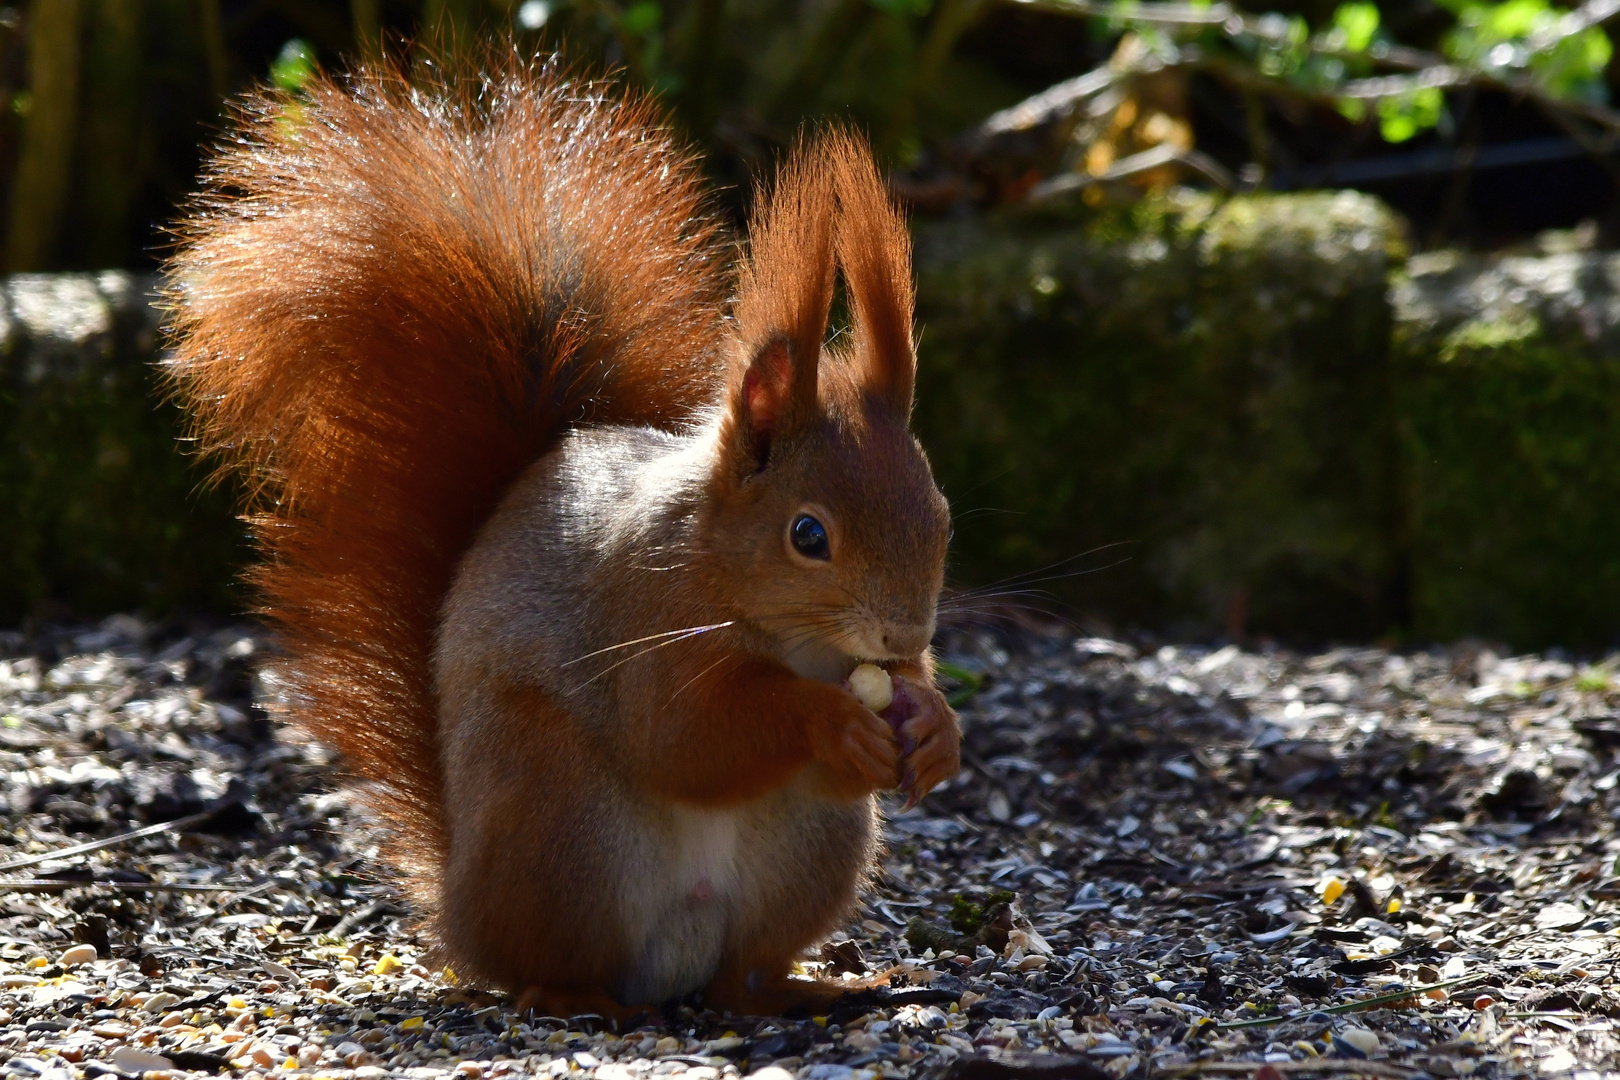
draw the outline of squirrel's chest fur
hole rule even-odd
[[[703,475],[702,447],[689,440],[646,429],[618,428],[577,432],[523,475],[465,557],[446,602],[434,659],[450,843],[445,888],[454,903],[458,879],[558,882],[551,891],[514,886],[512,903],[546,907],[535,919],[574,904],[604,938],[595,944],[610,969],[602,973],[623,1001],[664,1001],[705,985],[724,956],[746,949],[750,934],[800,908],[818,911],[842,904],[870,863],[876,841],[873,800],[828,801],[808,782],[793,782],[754,801],[717,807],[687,805],[650,796],[628,774],[619,751],[659,718],[660,698],[642,665],[661,662],[682,646],[672,632],[723,622],[725,617],[692,599],[695,552],[688,547],[689,511],[679,493]],[[493,852],[491,836],[525,839]],[[510,722],[514,707],[524,710],[521,725]],[[492,830],[493,816],[510,823]]]

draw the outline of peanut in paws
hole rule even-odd
[[[889,673],[875,664],[864,663],[857,666],[846,681],[846,687],[866,708],[875,713],[879,713],[890,705],[894,697],[892,680]]]

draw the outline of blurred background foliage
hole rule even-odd
[[[524,50],[554,50],[658,93],[741,207],[744,188],[807,119],[836,115],[863,126],[919,211],[1022,201],[1041,181],[1071,173],[1100,177],[1129,155],[1156,148],[1194,160],[1139,164],[1133,187],[1156,188],[1178,179],[1245,189],[1357,186],[1383,196],[1415,223],[1419,241],[1500,244],[1590,217],[1613,232],[1616,114],[1606,107],[1617,70],[1605,23],[1616,5],[1592,2],[1572,12],[1543,0],[1279,1],[1268,10],[1241,10],[1222,3],[1123,3],[1047,0],[38,0],[0,6],[0,252],[6,272],[152,265],[162,252],[161,228],[196,175],[200,147],[218,134],[227,96],[259,82],[294,87],[318,65],[338,68],[349,57],[507,37]],[[1051,88],[1058,114],[986,133],[986,120]],[[1064,88],[1078,77],[1113,73],[1107,84]]]
[[[720,185],[720,207],[740,224],[749,191],[806,122],[835,117],[866,129],[915,223],[923,339],[917,426],[957,513],[954,582],[984,589],[952,607],[990,621],[1049,606],[1101,628],[1145,627],[1192,635],[1431,639],[1483,634],[1518,645],[1609,646],[1620,634],[1620,255],[1620,113],[1609,107],[1620,76],[1608,28],[1620,0],[1561,6],[1542,0],[1285,0],[1239,7],[1218,0],[293,0],[0,0],[0,272],[0,351],[0,618],[249,605],[226,585],[245,553],[222,491],[196,493],[196,472],[170,446],[177,422],[151,378],[157,316],[138,298],[233,94],[266,82],[293,93],[317,70],[384,53],[412,63],[490,39],[564,56],[657,94]],[[114,268],[134,277],[26,276]]]

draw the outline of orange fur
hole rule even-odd
[[[836,133],[832,138],[832,177],[840,204],[835,245],[853,307],[857,331],[853,349],[859,366],[879,395],[904,415],[909,413],[914,384],[913,297],[910,281],[911,245],[904,219],[893,202],[870,156],[848,134]]]
[[[362,66],[345,85],[321,76],[300,101],[266,91],[240,106],[237,136],[214,157],[167,274],[175,349],[168,371],[193,416],[200,447],[249,472],[258,486],[251,521],[266,559],[251,576],[287,648],[289,689],[300,722],[343,753],[396,833],[393,850],[431,897],[443,846],[429,659],[437,617],[456,560],[516,474],[572,421],[675,424],[711,400],[721,376],[720,253],[693,159],[656,128],[654,108],[642,99],[617,100],[608,87],[510,62],[501,79],[461,79],[418,89],[391,66]]]
[[[242,107],[239,136],[218,153],[168,271],[175,349],[169,370],[203,447],[254,478],[253,522],[265,559],[252,576],[287,646],[286,678],[293,718],[344,754],[393,837],[388,850],[457,969],[544,1008],[590,1008],[617,1016],[708,986],[713,1003],[757,1011],[825,1001],[845,988],[788,980],[794,959],[846,916],[876,857],[874,790],[901,785],[917,797],[956,769],[956,719],[932,684],[927,651],[943,570],[948,513],[907,422],[913,374],[908,238],[865,147],[841,132],[800,147],[756,206],[750,254],[740,269],[733,322],[725,319],[720,237],[704,214],[695,165],[657,126],[650,106],[548,68],[509,61],[495,72],[416,87],[389,66],[363,68],[343,84],[321,77],[297,99],[264,92]],[[902,675],[904,709],[879,718],[839,686],[860,659],[884,661]],[[823,349],[836,268],[843,267],[857,327],[848,351]],[[810,511],[825,521],[827,557],[798,550],[792,529]]]

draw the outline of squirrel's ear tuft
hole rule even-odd
[[[730,398],[734,431],[755,470],[765,466],[771,440],[814,418],[817,408],[817,369],[831,305],[834,273],[833,232],[837,204],[831,158],[824,143],[800,143],[779,171],[771,192],[757,196],[750,226],[750,255],[741,268],[735,313],[740,354],[732,373]]]
[[[836,232],[836,252],[854,314],[854,355],[862,384],[868,393],[906,417],[911,407],[916,363],[912,330],[914,292],[911,277],[911,243],[904,217],[891,198],[865,141],[846,132],[834,132],[824,138],[839,204]]]
[[[808,406],[813,408],[816,394],[816,363],[814,359],[805,364],[796,364],[791,343],[786,338],[778,337],[769,340],[754,356],[744,372],[732,405],[735,437],[739,440],[737,449],[745,458],[751,472],[762,471],[768,462],[772,439],[780,430],[798,421]],[[808,387],[802,386],[807,377]]]

